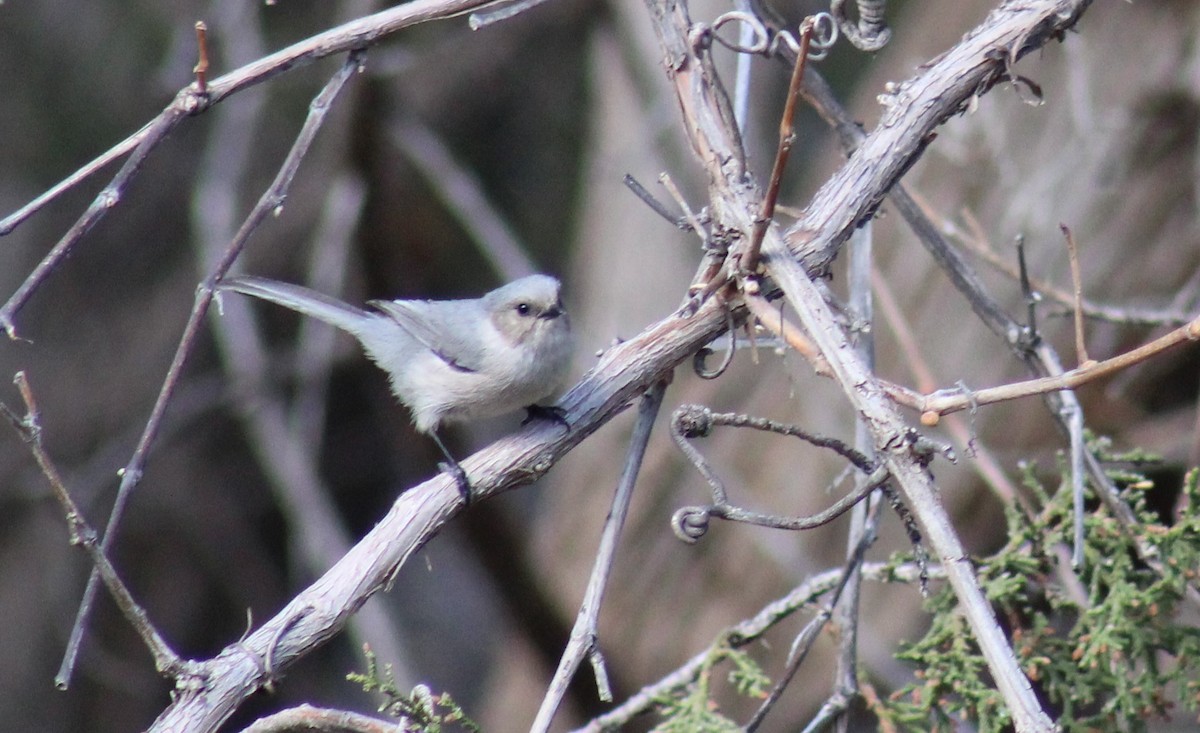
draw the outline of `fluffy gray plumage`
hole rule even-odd
[[[416,429],[432,435],[442,423],[490,417],[537,403],[553,394],[565,379],[573,349],[573,337],[568,316],[562,306],[559,280],[539,273],[519,279],[475,299],[370,301],[373,310],[364,310],[304,287],[257,277],[230,278],[222,282],[221,290],[231,290],[264,299],[329,323],[357,337],[369,357],[388,374],[394,395],[411,410]]]

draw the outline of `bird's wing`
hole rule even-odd
[[[472,346],[464,337],[476,331],[466,310],[475,311],[462,301],[399,300],[393,301],[373,300],[368,303],[392,318],[419,342],[454,369],[466,372],[476,372],[482,368],[478,346]]]

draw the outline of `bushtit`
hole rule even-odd
[[[358,338],[368,356],[388,374],[394,395],[411,410],[416,429],[432,436],[450,462],[448,467],[468,497],[465,475],[436,433],[442,423],[489,417],[527,406],[534,415],[538,401],[550,396],[562,384],[572,356],[573,340],[569,319],[562,305],[559,280],[542,274],[526,276],[492,291],[475,300],[370,300],[373,311],[364,310],[304,287],[255,277],[225,279],[219,287],[264,299],[332,324]]]

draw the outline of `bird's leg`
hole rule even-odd
[[[455,480],[465,505],[469,505],[471,501],[471,487],[464,470],[452,455],[439,437],[435,429],[429,433],[448,461],[439,464],[439,469],[451,475]]]
[[[545,405],[532,404],[525,407],[526,415],[521,424],[525,425],[536,419],[550,420],[562,426],[569,431],[570,425],[566,418],[566,411],[562,408],[556,405],[545,406]]]

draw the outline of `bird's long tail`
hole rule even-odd
[[[363,310],[321,293],[301,286],[253,276],[244,276],[222,280],[219,290],[230,290],[263,299],[326,322],[355,335],[361,334],[366,323],[371,320],[371,314]]]

